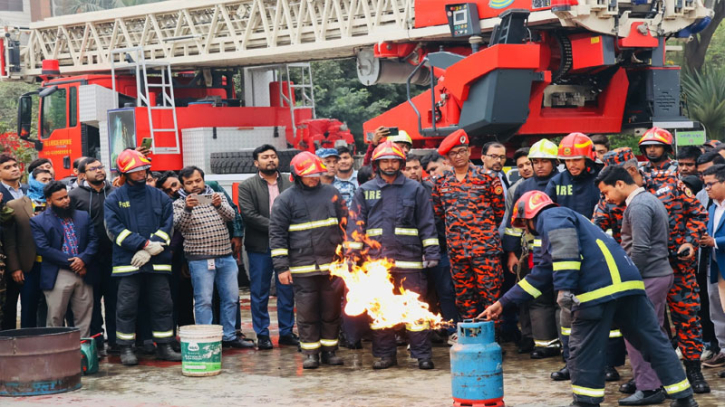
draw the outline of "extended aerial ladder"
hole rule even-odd
[[[147,64],[163,64],[174,73],[305,62],[358,55],[358,75],[365,85],[396,82],[431,86],[426,92],[364,124],[367,137],[377,125],[397,125],[413,137],[417,146],[433,147],[442,136],[462,127],[475,139],[508,138],[515,134],[536,135],[559,134],[574,131],[616,133],[625,126],[656,122],[688,127],[679,110],[679,68],[665,65],[665,39],[690,35],[706,27],[713,14],[711,0],[474,0],[466,4],[455,0],[180,0],[53,18],[31,24],[28,29],[8,27],[0,38],[0,80],[45,78],[44,63],[52,61],[56,76],[110,73],[114,65],[124,64],[122,49],[140,49]],[[315,110],[301,104],[310,100],[312,83],[280,86],[280,98],[292,115],[290,140],[297,138],[296,114]]]

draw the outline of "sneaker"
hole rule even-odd
[[[706,348],[705,348],[702,353],[701,356],[701,360],[703,361],[707,360],[716,356],[716,353],[711,350],[712,349]]]
[[[725,353],[721,352],[707,359],[703,358],[702,359],[702,366],[708,368],[713,368],[718,367],[725,366]]]
[[[457,333],[453,333],[448,337],[448,341],[447,342],[449,346],[457,345],[458,337]]]

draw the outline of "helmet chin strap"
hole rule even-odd
[[[146,182],[146,177],[145,177],[140,181],[134,181],[127,175],[129,174],[125,174],[126,176],[126,182],[130,184],[129,185],[133,186],[137,186],[144,185],[148,182]]]

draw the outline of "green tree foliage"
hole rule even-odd
[[[360,83],[357,77],[355,58],[338,60],[319,61],[312,63],[316,105],[318,117],[335,118],[346,123],[355,137],[358,150],[364,147],[364,137],[362,127],[364,122],[373,118],[399,104],[407,101],[405,84],[380,84],[367,87]],[[418,94],[423,88],[416,88],[414,94]],[[396,123],[390,123],[392,127]]]
[[[29,84],[22,82],[14,82],[4,81],[0,83],[0,113],[0,134],[17,131],[17,109],[19,97],[23,94],[37,89],[38,85]],[[32,134],[36,134],[34,125]],[[37,117],[36,113],[33,117]]]
[[[695,70],[699,71],[703,68],[708,55],[710,46],[717,43],[715,35],[719,28],[720,24],[725,16],[725,0],[715,0],[713,5],[714,15],[710,24],[698,34],[693,35],[691,41],[687,42],[684,52],[687,67],[691,70]]]
[[[682,87],[687,99],[687,107],[689,117],[702,123],[706,130],[709,139],[715,138],[722,140],[725,132],[725,68],[716,68],[706,68],[701,71],[691,71],[685,72],[682,76]]]

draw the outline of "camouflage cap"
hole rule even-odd
[[[608,152],[603,156],[603,162],[605,166],[614,165],[620,165],[626,162],[636,158],[631,148],[627,147],[621,147]]]

